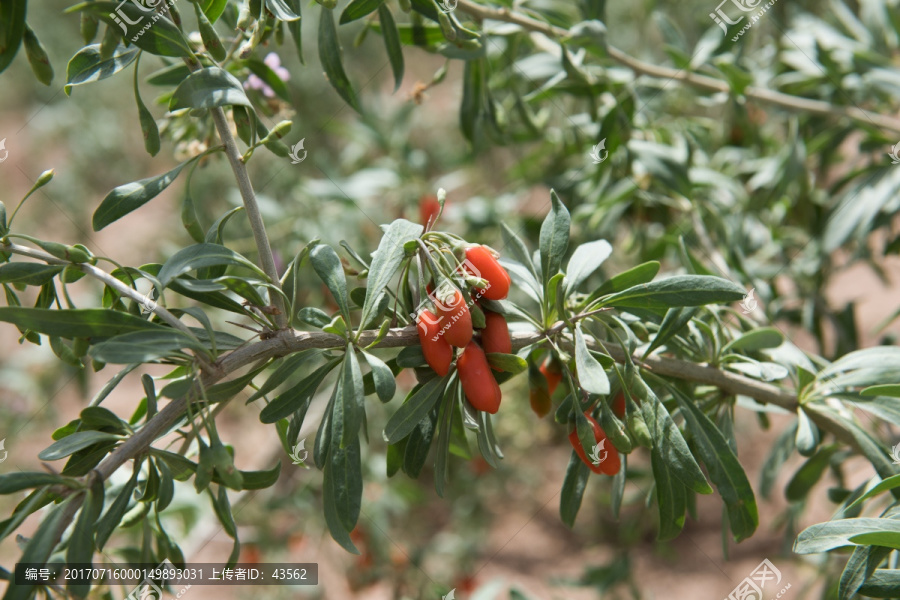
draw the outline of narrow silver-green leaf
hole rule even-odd
[[[361,112],[358,98],[351,84],[342,64],[341,51],[333,16],[333,9],[324,7],[320,10],[320,18],[318,32],[318,46],[320,60],[326,77],[337,92],[355,111]]]
[[[328,288],[337,304],[346,323],[350,323],[350,307],[343,267],[339,256],[333,248],[325,244],[318,244],[310,251],[310,260],[315,271]]]
[[[100,442],[116,440],[120,437],[114,434],[98,431],[84,431],[71,434],[55,442],[38,454],[38,458],[45,461],[52,461],[67,457],[81,449],[86,448]]]
[[[92,44],[81,49],[70,59],[67,68],[67,80],[64,90],[67,95],[71,94],[72,87],[105,79],[112,76],[128,67],[138,56],[140,49],[134,46],[126,47],[120,44],[116,47],[111,57],[103,59],[100,54],[100,44]]]
[[[410,394],[407,399],[390,418],[384,430],[384,439],[391,444],[395,444],[410,434],[420,421],[425,418],[439,398],[446,382],[445,378],[435,377]]]
[[[379,18],[382,28],[382,34],[387,52],[391,65],[395,83],[394,91],[396,92],[402,83],[405,67],[404,58],[398,30],[390,10],[382,0],[378,0],[379,2],[378,10]]]
[[[169,111],[187,108],[198,109],[207,109],[217,107],[238,105],[253,107],[245,93],[241,82],[228,72],[218,67],[207,67],[194,72],[178,85],[169,102]]]
[[[551,190],[551,209],[541,226],[540,235],[540,252],[542,279],[545,288],[552,277],[558,273],[564,256],[567,250],[569,241],[571,219],[568,211],[559,198],[555,191]]]
[[[610,393],[610,384],[606,373],[603,367],[591,354],[587,346],[585,338],[580,326],[576,324],[575,333],[575,358],[579,382],[584,390],[592,394],[605,395]]]
[[[370,266],[367,282],[367,291],[360,321],[362,327],[368,327],[371,321],[377,317],[375,310],[381,298],[394,275],[400,267],[405,257],[404,245],[408,242],[417,238],[423,232],[423,226],[403,219],[399,219],[390,224],[381,240]]]
[[[92,226],[95,231],[99,231],[126,215],[132,212],[154,198],[167,188],[178,176],[184,167],[197,158],[195,158],[178,165],[166,173],[118,186],[108,193],[94,213],[92,219]]]
[[[618,293],[610,295],[599,302],[598,306],[626,307],[652,309],[664,309],[672,307],[695,306],[717,303],[729,303],[741,300],[746,293],[744,289],[733,282],[719,277],[699,275],[679,275],[649,283],[638,285]]]

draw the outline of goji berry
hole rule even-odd
[[[485,322],[485,326],[481,332],[481,345],[486,353],[499,353],[508,354],[512,353],[512,346],[508,326],[506,320],[503,315],[484,310]]]
[[[626,410],[626,406],[624,392],[620,391],[618,395],[615,398],[612,405],[612,409],[615,415],[620,419],[624,417]]]
[[[440,335],[441,325],[434,313],[427,310],[422,310],[417,317],[417,330],[423,354],[429,366],[440,376],[445,376],[448,372],[453,356],[453,351],[446,339]]]
[[[462,354],[457,360],[457,368],[464,393],[472,406],[478,410],[494,414],[498,411],[501,400],[501,391],[497,382],[494,378],[484,352],[476,342],[472,341],[465,348]]]
[[[419,204],[420,220],[423,225],[427,225],[437,217],[440,211],[440,204],[436,196],[432,195],[421,196]]]
[[[452,291],[438,298],[436,315],[440,318],[441,334],[450,345],[463,348],[472,340],[473,330],[471,314],[466,304],[465,296],[458,290],[453,287]]]
[[[577,429],[573,429],[568,436],[570,443],[578,456],[594,473],[612,475],[618,473],[621,467],[620,459],[617,451],[608,440],[606,435],[597,422],[587,413],[584,414],[592,428],[595,441],[599,447],[597,453],[600,459],[599,464],[595,464],[590,460],[586,454],[578,436]]]
[[[471,274],[484,279],[488,282],[488,287],[479,291],[481,297],[491,300],[501,300],[508,296],[511,280],[507,271],[499,263],[492,252],[487,247],[478,245],[466,248],[466,257],[469,262],[466,267]]]
[[[555,390],[562,378],[562,372],[558,361],[550,357],[547,357],[540,367],[540,372],[543,374],[547,381],[547,386],[549,395],[552,396]]]

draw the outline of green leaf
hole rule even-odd
[[[138,83],[138,66],[136,62],[134,74],[133,83],[134,95],[146,151],[153,157],[160,151],[160,139],[158,127],[152,114],[145,105],[140,95]]]
[[[435,432],[436,416],[433,410],[428,416],[418,423],[406,440],[402,469],[408,476],[414,479],[418,478],[427,459]]]
[[[322,354],[322,349],[307,349],[288,356],[283,361],[272,373],[263,385],[258,388],[247,400],[248,404],[266,395],[286,381],[297,372],[300,366],[310,360],[314,359]],[[325,366],[326,370],[330,370],[330,366]],[[328,364],[336,364],[335,360]]]
[[[839,548],[856,544],[863,545],[886,545],[890,547],[900,538],[900,521],[881,518],[854,518],[830,521],[811,526],[801,532],[795,541],[793,551],[799,554],[818,554]],[[870,536],[881,536],[876,540],[868,541]],[[850,541],[853,537],[858,541]]]
[[[123,26],[126,30],[122,38],[151,54],[181,58],[193,56],[188,43],[181,31],[170,19],[149,9],[141,9],[135,4],[92,0],[67,8],[66,13],[83,11],[102,20],[117,32]],[[117,13],[126,17],[120,18]]]
[[[187,108],[198,109],[206,109],[225,106],[237,105],[253,107],[245,93],[242,84],[232,75],[219,67],[207,67],[194,72],[178,85],[169,102],[169,111]]]
[[[797,409],[798,421],[795,443],[797,449],[801,455],[808,457],[814,453],[820,441],[819,429],[806,413],[800,404]]]
[[[332,247],[324,244],[318,244],[310,251],[310,260],[315,271],[328,288],[338,305],[346,323],[350,323],[350,308],[346,285],[346,281],[340,257]]]
[[[823,448],[801,466],[788,484],[785,491],[785,495],[788,500],[794,502],[799,501],[805,498],[811,489],[819,480],[828,466],[832,455],[837,451],[838,447],[834,444]]]
[[[605,282],[591,294],[589,298],[591,301],[597,298],[618,292],[652,281],[654,277],[658,274],[660,267],[660,263],[656,261],[649,261],[616,275]]]
[[[571,454],[560,496],[560,516],[563,522],[571,528],[573,527],[580,508],[590,473],[589,469],[573,450]]]
[[[54,72],[45,49],[32,29],[26,25],[26,28],[23,40],[28,61],[37,80],[45,85],[49,86],[53,80]]]
[[[541,226],[540,235],[540,251],[542,278],[545,290],[551,278],[559,272],[563,257],[568,249],[570,230],[570,214],[555,192],[551,190],[551,209]]]
[[[314,371],[299,383],[278,396],[261,410],[259,420],[264,423],[273,423],[292,414],[297,410],[301,409],[304,404],[309,402],[323,380],[337,363],[336,359]]]
[[[610,384],[606,373],[603,367],[592,355],[589,351],[583,334],[580,325],[575,326],[575,358],[579,383],[583,389],[589,393],[601,395],[610,394]]]
[[[106,338],[134,331],[143,331],[165,328],[161,325],[155,324],[130,314],[106,309],[78,309],[56,310],[22,307],[0,307],[0,321],[10,322],[23,329],[29,329],[42,334],[70,339],[77,338]]]
[[[0,495],[10,495],[22,490],[36,488],[48,485],[57,485],[62,484],[75,489],[79,484],[74,480],[53,473],[35,472],[12,472],[6,474],[0,475]]]
[[[849,505],[846,509],[849,509],[875,496],[887,491],[900,487],[900,474],[898,474],[887,478],[880,482]]]
[[[392,399],[396,391],[396,382],[394,378],[394,374],[388,366],[379,358],[362,350],[362,353],[370,368],[375,386],[375,390],[378,397],[382,402],[387,402]]]
[[[339,426],[341,431],[340,448],[346,448],[353,441],[358,439],[359,429],[365,417],[364,402],[364,388],[361,371],[356,353],[352,344],[347,344],[339,381],[335,396],[335,414],[340,420],[340,424],[336,421],[333,426]]]
[[[376,319],[378,315],[374,312],[379,303],[381,298],[394,275],[400,267],[405,257],[404,245],[420,236],[423,230],[423,226],[403,219],[399,219],[390,224],[381,240],[370,266],[367,282],[367,292],[360,319],[361,329],[370,326],[372,320]]]
[[[760,476],[759,488],[762,497],[769,498],[777,478],[781,471],[781,467],[790,456],[795,448],[795,444],[796,422],[781,433],[773,445],[771,450],[763,466]]]
[[[216,244],[205,243],[192,245],[175,253],[160,269],[158,276],[161,285],[165,288],[176,278],[190,271],[206,267],[225,265],[230,265],[248,268],[268,282],[268,277],[252,262],[234,251],[222,245]]]
[[[8,263],[0,264],[0,284],[4,284],[41,286],[53,280],[55,276],[63,270],[63,266],[50,265],[41,263],[19,262],[12,262]]]
[[[364,17],[373,12],[383,5],[384,0],[352,0],[344,10],[341,15],[339,22],[342,25]]]
[[[361,112],[357,96],[345,72],[341,58],[341,51],[333,16],[333,9],[322,7],[320,14],[318,33],[318,47],[320,60],[326,77],[337,92],[355,111]]]
[[[68,456],[80,450],[101,442],[111,441],[120,439],[120,437],[114,434],[100,431],[83,431],[74,433],[59,440],[49,446],[38,454],[38,458],[45,461],[54,461]]]
[[[145,363],[160,358],[171,356],[177,351],[188,348],[204,353],[209,351],[196,341],[179,330],[168,329],[166,330],[134,332],[115,337],[92,346],[89,353],[92,357],[105,363],[116,364]]]
[[[659,517],[659,530],[657,540],[666,541],[676,538],[682,530],[685,522],[685,513],[687,506],[687,491],[683,483],[673,475],[659,449],[655,447],[651,452],[651,466],[654,478]]]
[[[253,490],[264,489],[270,487],[276,483],[280,475],[281,469],[281,463],[279,460],[274,467],[268,470],[250,471],[239,471],[242,481],[241,490]],[[223,483],[216,472],[213,477],[213,482],[218,483]]]
[[[178,176],[183,168],[199,157],[194,157],[163,174],[118,186],[109,192],[95,211],[92,220],[93,231],[99,231],[117,220],[139,208],[165,190]]]
[[[748,352],[779,347],[784,341],[784,336],[781,331],[773,327],[764,327],[746,333],[725,345],[721,352],[724,354],[730,351],[741,351]]]
[[[672,308],[668,310],[652,342],[646,351],[644,356],[648,356],[654,350],[664,344],[680,332],[683,327],[695,316],[699,309],[696,307],[682,307],[678,308]]]
[[[874,546],[868,547],[856,547],[840,577],[838,596],[839,600],[850,600],[855,597],[856,593],[891,551],[889,548]]]
[[[390,444],[395,444],[411,433],[422,420],[426,417],[442,394],[447,378],[435,377],[420,387],[412,390],[404,403],[390,418],[384,429],[384,439]]]
[[[641,411],[654,443],[654,447],[660,451],[660,456],[664,459],[668,470],[685,484],[689,489],[702,494],[709,494],[713,492],[692,454],[681,432],[662,403],[652,390],[640,379],[636,377],[634,382],[635,387],[642,386],[647,395],[638,394],[642,398]]]
[[[9,65],[17,53],[22,41],[25,32],[27,3],[18,1],[5,1],[0,4],[0,42],[0,72],[4,71]]]
[[[528,250],[521,238],[504,222],[501,225],[501,233],[505,250],[509,250],[510,256],[523,266],[526,267],[534,278],[536,284],[538,276],[534,263]],[[537,289],[541,286],[534,285]]]
[[[361,507],[362,486],[362,477],[359,442],[356,438],[348,447],[341,449],[338,444],[332,445],[329,458],[324,467],[323,480],[323,501],[326,523],[333,538],[346,550],[355,554],[360,554],[349,536],[358,519]]]
[[[685,306],[699,306],[715,303],[728,303],[741,300],[746,294],[745,289],[726,279],[711,276],[695,275],[679,275],[645,284],[639,285],[606,297],[598,303],[598,307],[608,306],[653,309],[662,309]]]
[[[298,18],[297,20],[287,21],[287,27],[289,30],[294,41],[295,47],[301,64],[305,64],[302,48],[302,19]],[[283,0],[289,6],[292,12],[300,17],[301,15],[301,0]]]
[[[228,0],[200,0],[198,3],[209,21],[214,24],[224,12],[228,4]]]
[[[900,384],[882,384],[868,387],[859,392],[863,396],[877,396],[900,397]]]
[[[94,529],[104,505],[104,483],[101,477],[92,477],[90,487],[87,492],[76,522],[69,537],[66,558],[68,564],[88,564],[92,562],[94,550]],[[69,583],[67,587],[68,591],[78,597],[85,597],[89,591],[91,586],[90,581],[83,583]]]
[[[140,473],[139,465],[136,464],[132,476],[122,487],[114,500],[106,511],[96,524],[96,528],[95,543],[98,550],[102,550],[111,535],[121,522],[132,500],[132,496],[133,492],[136,487]]]
[[[566,295],[575,290],[595,272],[612,253],[612,246],[605,240],[598,240],[579,245],[575,250],[566,267]]]
[[[74,502],[77,496],[71,496],[59,504],[50,508],[49,513],[43,517],[35,532],[28,541],[23,552],[18,560],[32,564],[45,564],[48,560],[56,545],[60,528],[63,523],[63,517],[67,512],[69,503]],[[27,600],[35,597],[34,591],[35,585],[30,584],[22,585],[13,584],[8,587],[2,600]]]
[[[281,21],[289,22],[299,20],[301,17],[299,11],[295,11],[293,7],[285,0],[266,0],[266,8]]]
[[[67,81],[63,91],[70,96],[72,87],[83,84],[102,80],[112,76],[128,67],[137,57],[140,51],[137,47],[126,47],[122,45],[118,45],[111,56],[105,59],[100,56],[100,44],[94,44],[85,47],[78,51],[69,61],[67,68]]]
[[[900,594],[900,570],[894,569],[877,569],[874,572],[859,589],[859,594],[866,597],[877,598],[897,598]]]
[[[378,11],[379,18],[382,28],[382,34],[387,52],[391,65],[395,82],[395,86],[394,91],[396,92],[402,83],[405,67],[404,58],[398,30],[390,10],[387,5],[383,4],[383,0],[374,0],[379,2]]]
[[[752,487],[741,464],[725,437],[719,429],[696,405],[681,394],[675,394],[693,436],[699,456],[706,465],[710,480],[715,485],[727,508],[729,523],[736,542],[749,538],[755,531],[759,523],[758,509]]]

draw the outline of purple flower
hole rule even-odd
[[[276,76],[283,81],[287,81],[291,78],[288,70],[281,66],[280,57],[275,53],[269,53],[263,61],[266,66],[273,71]],[[244,84],[244,89],[254,89],[261,90],[264,95],[270,98],[275,96],[274,91],[261,78],[251,72]]]

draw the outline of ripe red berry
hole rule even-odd
[[[472,406],[478,410],[494,414],[499,410],[501,399],[501,391],[492,373],[485,354],[481,347],[473,341],[468,344],[462,354],[457,360],[457,368],[464,393]]]
[[[625,399],[624,392],[620,391],[618,395],[615,398],[612,405],[612,409],[615,415],[620,419],[624,417],[626,410],[626,404]]]
[[[440,323],[442,335],[451,346],[463,348],[472,340],[473,330],[471,314],[467,306],[465,298],[459,290],[452,288],[449,292],[438,298],[436,315],[441,318]],[[441,293],[440,289],[437,293]]]
[[[466,249],[467,269],[472,275],[485,279],[489,284],[487,288],[478,292],[481,297],[491,300],[500,300],[506,298],[510,289],[511,281],[509,274],[499,263],[492,252],[486,246],[470,246]]]
[[[439,376],[445,376],[448,372],[453,356],[453,351],[446,339],[440,335],[441,324],[433,313],[427,310],[422,310],[417,317],[417,326],[418,334],[423,353],[428,364]]]
[[[486,353],[499,353],[508,354],[512,353],[512,346],[508,326],[506,320],[503,315],[484,310],[485,322],[485,326],[481,332],[481,343],[483,348]]]
[[[539,370],[543,374],[547,381],[547,386],[549,395],[552,396],[555,390],[562,378],[562,372],[558,361],[551,357],[547,357],[542,364]]]
[[[440,211],[440,204],[436,196],[432,195],[421,196],[419,204],[420,218],[422,224],[427,225],[437,217]]]
[[[588,457],[585,452],[578,437],[577,429],[573,429],[568,436],[570,443],[578,456],[594,473],[601,474],[614,475],[618,473],[621,467],[620,459],[617,451],[608,440],[606,435],[599,425],[589,414],[585,413],[585,415],[592,428],[595,441],[598,445],[597,454],[600,459],[599,464],[595,465]]]

